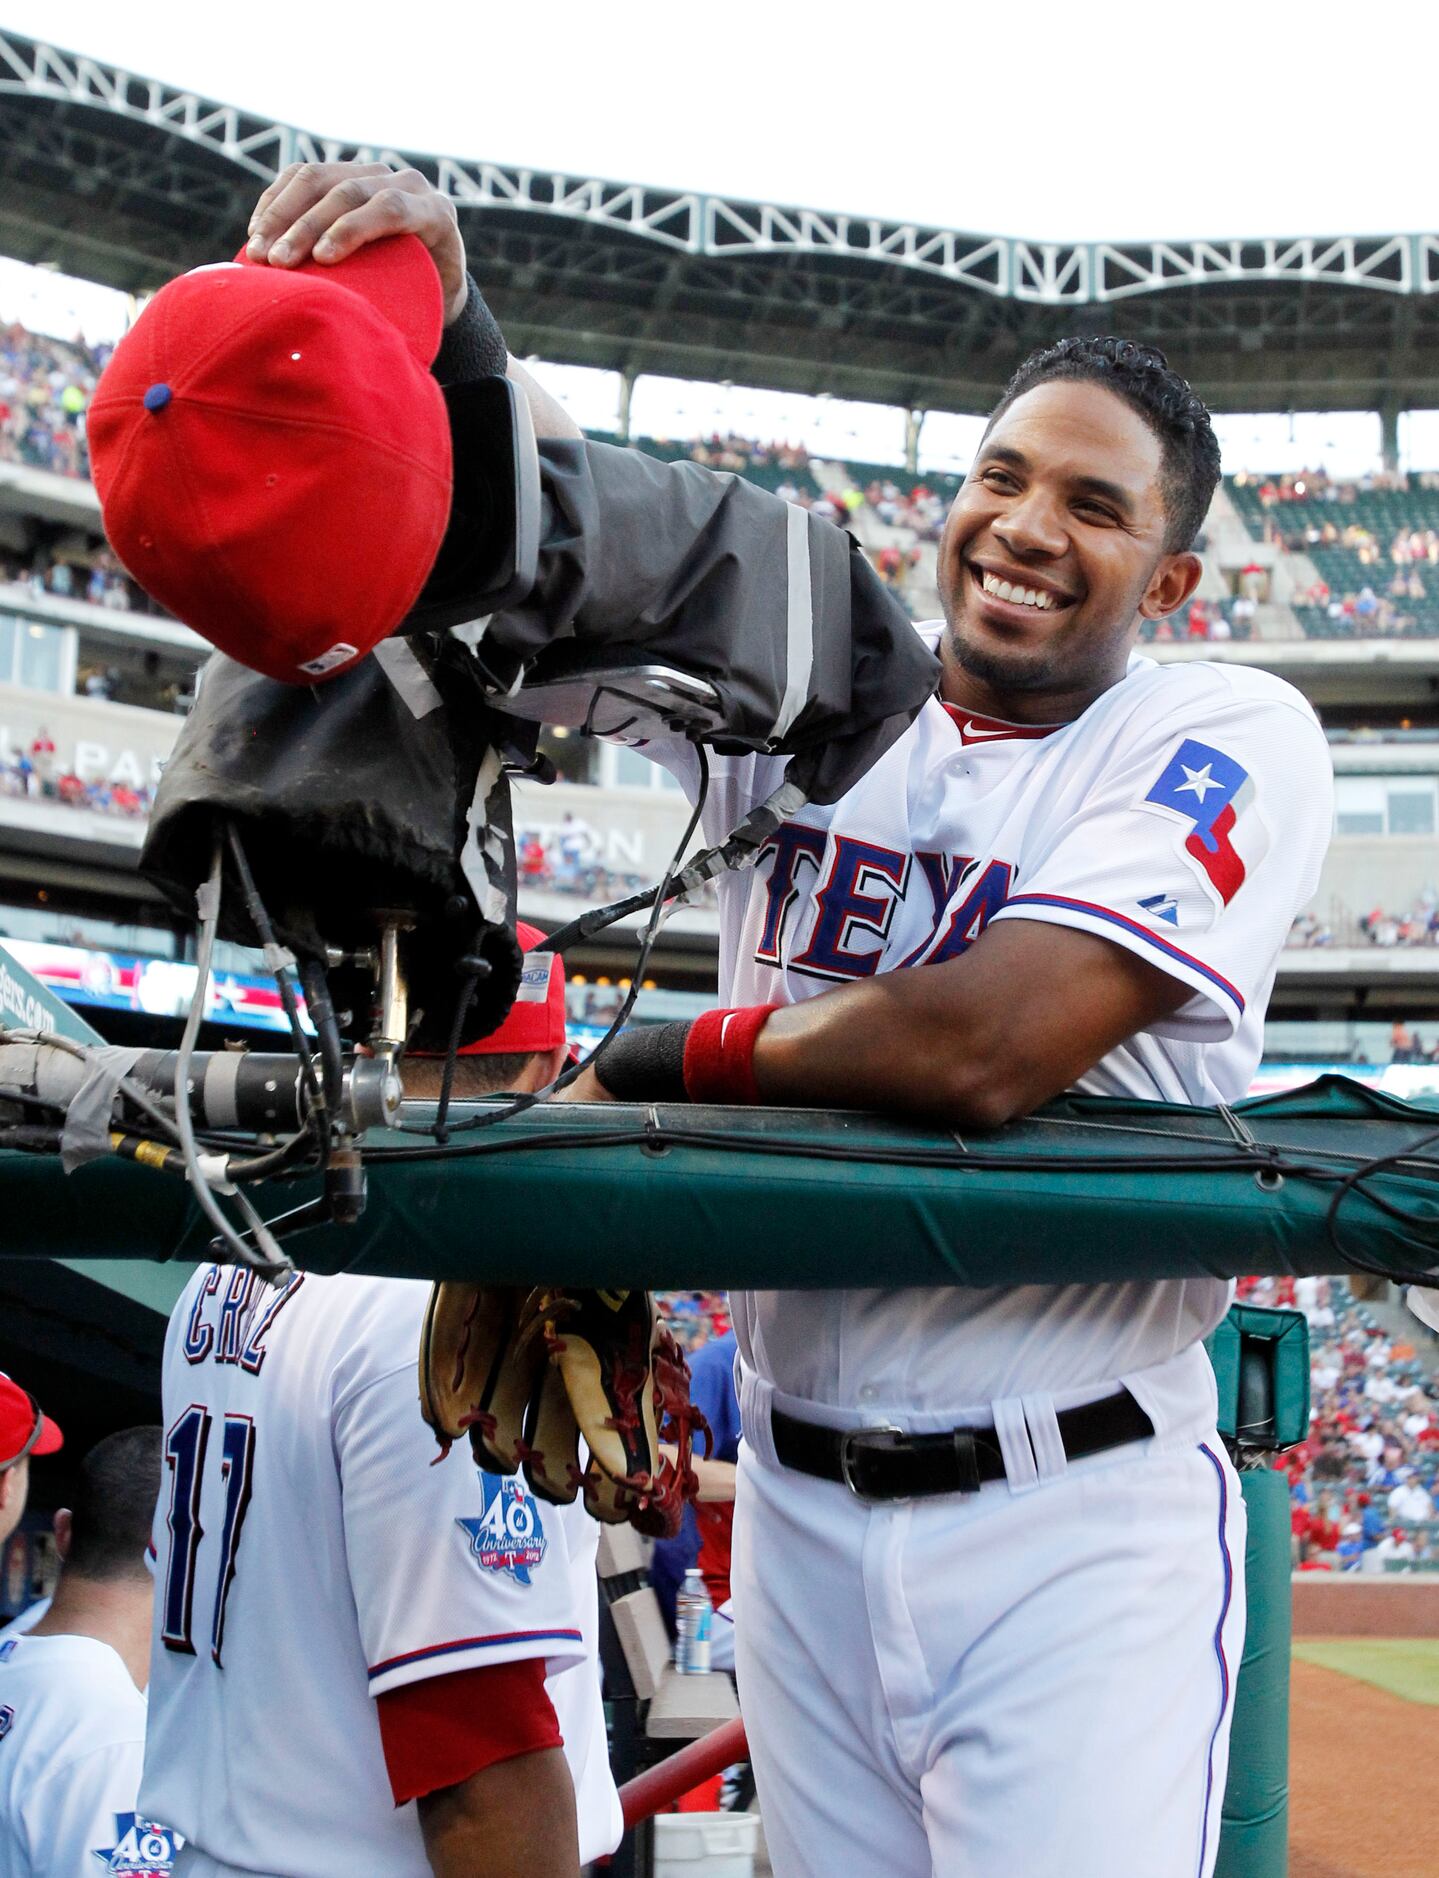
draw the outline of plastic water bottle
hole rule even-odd
[[[675,1662],[678,1672],[684,1674],[703,1674],[709,1672],[713,1615],[713,1607],[700,1570],[692,1567],[686,1573],[676,1600],[677,1637]]]

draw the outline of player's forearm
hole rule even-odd
[[[690,1463],[698,1482],[697,1500],[707,1503],[733,1502],[735,1498],[737,1467],[733,1462],[709,1459],[693,1453]],[[672,1460],[677,1460],[677,1449],[670,1443],[661,1443],[661,1452]]]
[[[511,355],[508,360],[506,376],[525,392],[537,438],[560,438],[583,439],[583,431],[556,398],[537,383],[531,374]]]
[[[496,1763],[463,1782],[420,1798],[418,1808],[426,1853],[435,1878],[576,1878],[579,1871],[578,1839],[573,1785],[562,1749],[555,1748]]]
[[[1084,932],[1022,920],[998,922],[964,954],[947,962],[884,974],[773,1013],[754,1043],[753,1074],[763,1102],[865,1108],[922,1116],[951,1126],[998,1127],[1065,1090],[1127,1039],[1175,1010],[1190,995],[1187,987],[1127,951]]]
[[[769,1104],[869,1109],[919,1116],[957,1126],[995,1127],[1022,1111],[1019,1079],[1010,1076],[996,1011],[967,1010],[968,1000],[955,996],[955,973],[946,965],[891,974],[831,992],[775,1012],[756,1041],[753,1066],[761,1100]]]
[[[433,369],[441,385],[470,383],[487,376],[504,373],[527,397],[536,438],[582,439],[583,432],[560,403],[542,387],[508,351],[501,328],[473,277],[466,275],[466,297],[455,317],[448,321]]]
[[[1120,1044],[1169,1015],[1192,996],[1189,986],[1123,948],[1085,932],[1025,919],[997,920],[966,952],[948,961],[885,973],[787,1007],[761,1005],[708,1012],[695,1021],[624,1032],[569,1091],[574,1100],[737,1102],[875,1110],[918,1116],[953,1127],[996,1128],[1071,1086]]]

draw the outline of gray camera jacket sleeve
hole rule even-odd
[[[848,534],[739,478],[686,463],[662,463],[631,450],[590,442],[541,440],[542,518],[538,571],[529,596],[491,619],[485,638],[529,665],[565,641],[575,650],[635,648],[714,683],[726,716],[719,749],[760,750],[792,755],[789,775],[816,801],[833,801],[904,731],[938,683],[937,663]]]

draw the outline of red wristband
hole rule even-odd
[[[684,1052],[683,1071],[686,1093],[692,1102],[756,1104],[761,1099],[753,1072],[753,1052],[759,1035],[772,1012],[782,1007],[776,1003],[735,1009],[717,1009],[704,1013],[692,1023]]]

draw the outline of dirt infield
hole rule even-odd
[[[1297,1660],[1292,1665],[1291,1726],[1290,1878],[1435,1878],[1436,1854],[1432,1825],[1426,1820],[1423,1796],[1432,1791],[1433,1770],[1439,1763],[1439,1708],[1406,1701],[1345,1675]]]

